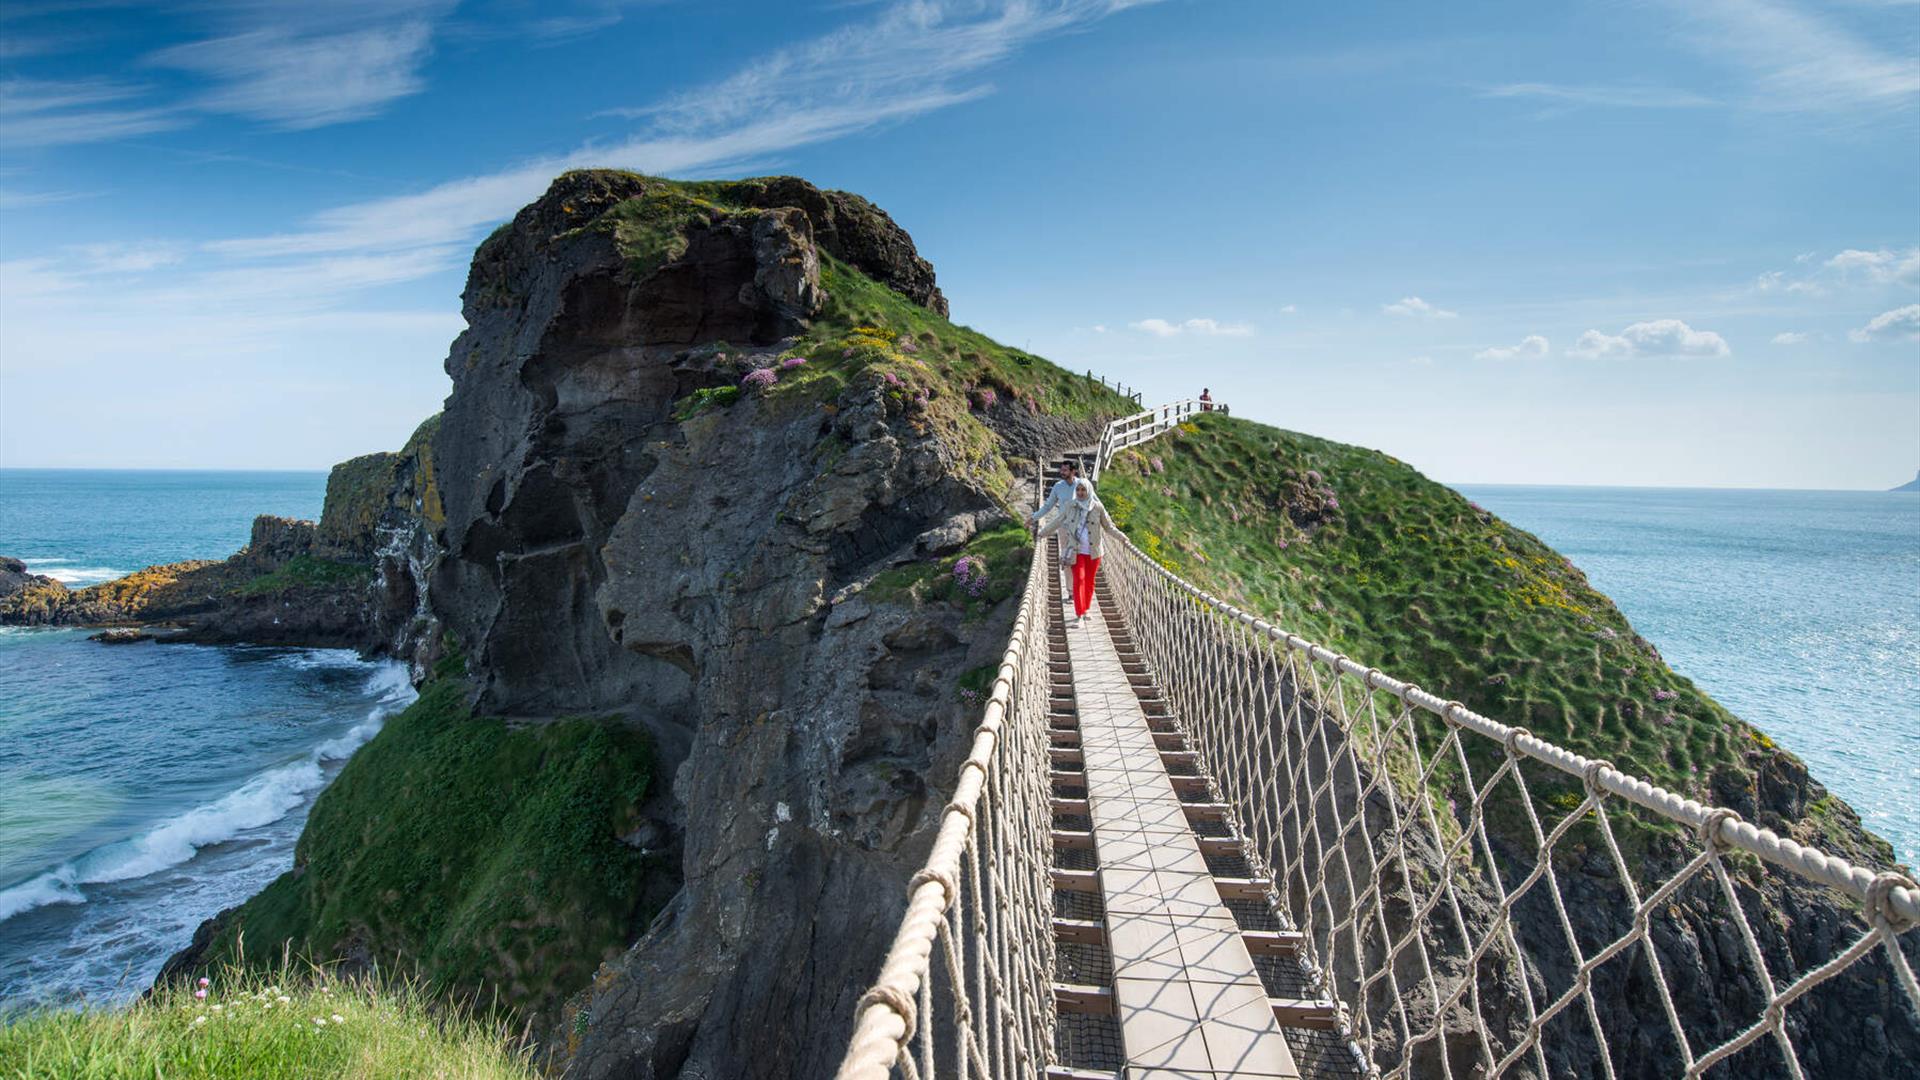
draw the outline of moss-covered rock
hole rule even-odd
[[[278,962],[282,948],[388,970],[416,971],[434,989],[491,1006],[495,1000],[537,1026],[641,930],[674,888],[676,869],[667,853],[645,851],[621,839],[644,829],[644,807],[653,781],[654,758],[647,736],[621,725],[582,717],[530,727],[472,716],[465,705],[454,662],[352,759],[316,802],[295,854],[295,868],[244,905],[223,914],[191,952],[175,959],[167,974],[181,974],[247,956],[256,962]]]

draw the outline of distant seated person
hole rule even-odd
[[[1200,403],[1202,411],[1209,412],[1213,410],[1213,400],[1210,394],[1210,389],[1204,388],[1198,399]]]

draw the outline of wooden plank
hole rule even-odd
[[[1190,821],[1224,821],[1230,818],[1230,808],[1227,803],[1215,802],[1184,802],[1180,805]]]
[[[1175,791],[1182,794],[1193,793],[1199,793],[1204,794],[1210,791],[1208,778],[1201,776],[1175,775],[1169,773],[1168,780]]]
[[[1297,931],[1261,931],[1247,930],[1242,932],[1243,940],[1251,954],[1257,956],[1282,956],[1296,954],[1303,943],[1303,934]]]
[[[1066,830],[1054,829],[1051,833],[1053,845],[1056,850],[1079,850],[1092,849],[1095,843],[1093,833],[1089,831]]]
[[[1080,734],[1077,728],[1055,728],[1048,731],[1052,743],[1056,746],[1063,746],[1078,749],[1080,745]]]
[[[1276,1020],[1283,1027],[1329,1030],[1338,1026],[1338,1008],[1334,1001],[1280,998],[1270,998],[1269,1002]]]
[[[1103,922],[1095,920],[1065,919],[1056,917],[1053,921],[1053,927],[1057,941],[1094,945],[1104,945],[1106,941],[1106,931]]]
[[[1055,983],[1053,987],[1057,1010],[1061,1012],[1095,1015],[1113,1015],[1115,1011],[1113,992],[1111,988],[1077,984]]]
[[[1054,747],[1049,750],[1051,763],[1056,766],[1067,764],[1084,765],[1084,752],[1079,748]]]
[[[1067,798],[1055,797],[1051,799],[1052,813],[1059,815],[1074,815],[1085,816],[1090,814],[1090,807],[1087,798]]]
[[[1253,900],[1258,901],[1267,899],[1271,888],[1271,880],[1262,878],[1240,878],[1215,876],[1214,881],[1222,900]]]
[[[1240,838],[1236,836],[1220,837],[1196,836],[1195,838],[1204,856],[1233,856],[1242,854]]]
[[[1073,1068],[1062,1065],[1050,1065],[1045,1069],[1044,1080],[1119,1080],[1119,1074],[1100,1070]]]
[[[1052,883],[1056,889],[1073,892],[1100,893],[1100,887],[1097,871],[1073,870],[1054,867],[1051,871]]]

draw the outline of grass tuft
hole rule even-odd
[[[321,968],[285,961],[267,971],[228,964],[200,980],[163,985],[146,999],[124,1007],[34,1010],[10,1018],[0,1029],[0,1074],[12,1080],[65,1080],[69,1078],[199,1080],[266,1077],[332,1078],[403,1077],[492,1080],[532,1080],[536,1075],[528,1046],[505,1026],[485,1021],[474,1010],[436,1000],[413,982],[382,983],[365,977],[342,977]]]

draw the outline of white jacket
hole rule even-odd
[[[1077,529],[1077,513],[1070,499],[1065,506],[1036,533],[1036,540],[1043,540],[1056,532],[1061,534],[1061,547],[1060,558],[1063,563],[1072,563],[1078,554],[1078,545],[1074,533]],[[1096,498],[1089,509],[1086,518],[1090,558],[1099,559],[1103,554],[1104,531],[1118,529],[1100,501]]]

